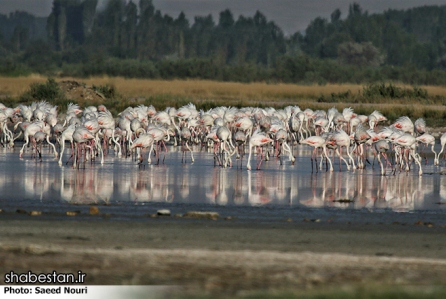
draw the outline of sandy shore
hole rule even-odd
[[[348,286],[432,286],[446,284],[446,227],[433,225],[365,223],[336,223],[325,221],[260,221],[194,219],[168,217],[150,218],[138,221],[116,221],[100,217],[78,220],[74,217],[67,220],[44,215],[37,217],[8,213],[0,213],[0,271],[22,273],[30,270],[36,273],[47,273],[53,271],[75,273],[80,270],[87,275],[86,284],[104,284],[173,285],[180,286],[185,293],[237,294],[241,292],[264,291],[296,292],[318,288],[326,288]]]

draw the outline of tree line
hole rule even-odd
[[[318,17],[311,21],[305,31],[286,36],[278,25],[269,20],[259,10],[252,16],[240,16],[236,19],[230,10],[221,11],[217,21],[210,15],[195,17],[191,24],[182,12],[175,18],[156,9],[151,0],[128,1],[124,0],[108,0],[103,10],[97,10],[98,0],[54,0],[51,14],[46,18],[38,18],[22,11],[0,16],[0,75],[16,75],[34,72],[50,75],[81,76],[102,75],[147,78],[194,78],[248,82],[256,81],[298,83],[366,83],[382,81],[397,81],[415,85],[425,84],[446,85],[446,6],[426,6],[403,10],[388,10],[380,14],[369,14],[356,3],[350,5],[348,14],[344,19],[339,9],[335,10],[328,19]]]

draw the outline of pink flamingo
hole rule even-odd
[[[415,129],[415,133],[418,135],[421,135],[427,132],[426,124],[424,119],[423,118],[419,118],[415,121],[414,125]]]
[[[42,162],[42,158],[41,151],[42,143],[46,138],[46,133],[39,131],[40,132],[36,132],[31,138],[33,145],[34,151],[35,149],[36,158],[37,160],[37,153],[39,156],[40,162]],[[39,151],[38,145],[40,145],[40,149]]]
[[[342,113],[344,117],[345,121],[347,124],[347,133],[350,134],[352,130],[350,122],[351,120],[352,119],[356,117],[356,115],[351,107],[347,108],[344,108]]]
[[[315,133],[317,136],[321,135],[321,131],[326,132],[328,129],[329,124],[329,120],[327,118],[323,117],[319,117],[314,120],[315,132]]]
[[[421,164],[418,158],[415,154],[416,146],[416,138],[408,133],[407,133],[395,138],[394,143],[406,149],[406,150],[408,154],[415,162],[419,167],[419,176],[423,174]],[[409,165],[407,155],[405,159],[406,161],[406,172],[410,171],[409,170]]]
[[[380,157],[381,155],[385,158],[386,164],[386,166],[390,164],[386,153],[390,148],[388,141],[384,140],[379,140],[373,143],[373,147],[378,157],[378,161],[380,165],[381,169],[381,175],[384,176],[385,176],[385,169],[381,161]]]
[[[71,144],[72,154],[74,150],[73,141],[73,134],[75,130],[75,125],[70,125],[61,133],[60,142],[59,142],[61,146],[60,154],[58,163],[60,167],[62,164],[62,160],[65,147],[65,141],[70,141]]]
[[[410,118],[406,116],[401,116],[403,117],[398,118],[395,123],[391,126],[391,128],[393,127],[398,129],[404,132],[404,133],[408,133],[413,134],[414,132],[414,125]]]
[[[253,121],[248,117],[241,117],[235,121],[234,125],[237,129],[242,131],[248,136],[250,136],[252,133],[253,125]]]
[[[362,169],[366,167],[365,166],[364,160],[366,160],[366,158],[364,155],[364,145],[371,137],[365,128],[360,124],[359,123],[354,134],[354,139],[357,146],[358,168]]]
[[[181,131],[182,152],[182,164],[184,160],[184,164],[186,161],[185,157],[185,153],[186,149],[191,152],[191,158],[192,164],[194,161],[193,152],[191,148],[189,147],[188,143],[191,139],[192,135],[189,128],[185,127],[183,127]]]
[[[443,133],[440,138],[441,149],[438,155],[438,159],[441,157],[439,156],[443,153],[446,143],[446,133]],[[443,155],[446,155],[446,151],[445,154]]]
[[[118,149],[118,157],[122,157],[121,145],[117,141],[114,136],[114,133],[116,128],[115,121],[110,111],[107,110],[103,111],[100,110],[99,114],[98,119],[97,121],[101,129],[110,129],[112,130],[111,137],[113,142],[114,142]]]
[[[25,147],[29,144],[30,138],[31,137],[35,135],[35,133],[36,133],[43,130],[42,128],[43,124],[42,122],[35,122],[37,123],[32,123],[30,124],[25,128],[24,135],[25,142],[22,147],[19,154],[20,158],[22,158]]]
[[[231,156],[235,153],[235,147],[232,143],[232,135],[230,130],[225,126],[219,126],[216,132],[216,134],[220,142],[220,152],[222,164],[223,167],[232,166]]]
[[[161,149],[162,151],[162,147],[164,147],[165,153],[164,152],[163,162],[164,164],[166,154],[168,151],[164,141],[170,141],[170,135],[165,131],[160,128],[154,127],[147,130],[147,134],[152,136],[157,147],[156,149],[157,165],[159,164],[160,154]],[[149,165],[151,162],[150,156],[152,152],[152,148],[149,154]]]
[[[426,133],[424,133],[424,134],[416,138],[417,141],[421,142],[426,145],[426,146],[431,145],[431,150],[434,154],[434,165],[438,165],[439,163],[438,159],[437,154],[434,149],[435,143],[435,137],[430,134]],[[426,160],[426,165],[427,163],[427,158],[425,158]]]
[[[152,135],[148,134],[140,134],[138,138],[135,139],[133,143],[130,147],[130,151],[136,148],[140,148],[144,151],[146,151],[146,149],[150,147],[152,150],[154,142],[154,138]],[[141,153],[139,156],[139,163],[137,164],[142,164],[143,160],[143,156]],[[150,154],[149,152],[148,158],[148,162],[150,165]]]
[[[322,151],[322,156],[326,156],[324,157],[329,161],[330,167],[330,171],[333,171],[333,168],[332,163],[326,152],[326,139],[320,136],[311,136],[301,141],[301,144],[305,144],[314,147],[314,149],[311,157],[312,167],[312,173],[313,171],[313,160],[315,160],[316,164],[316,172],[318,172],[317,164],[317,160],[316,156],[318,148],[322,148],[323,152]]]
[[[338,146],[339,151],[338,154],[341,158],[342,156],[342,148],[345,147],[346,149],[347,154],[349,158],[349,163],[346,163],[347,169],[350,170],[350,163],[353,170],[356,169],[356,166],[353,158],[350,153],[351,139],[349,135],[345,132],[345,131],[341,130],[336,132],[332,135],[332,138]]]
[[[82,155],[82,150],[86,150],[87,147],[92,147],[90,146],[86,146],[86,143],[91,141],[95,139],[95,136],[86,128],[82,126],[78,126],[74,131],[72,137],[75,144],[75,147],[73,163],[73,168],[76,168],[80,159]],[[86,153],[84,157],[87,157]]]
[[[295,158],[292,154],[291,148],[290,147],[287,143],[286,141],[288,136],[286,131],[284,130],[286,129],[280,129],[275,133],[274,137],[277,143],[276,147],[278,151],[277,156],[282,156],[280,153],[283,151],[288,153],[289,159],[292,163],[293,166],[295,162]],[[280,158],[281,159],[280,161],[282,165],[282,158]]]
[[[243,159],[245,153],[244,150],[245,145],[247,141],[247,137],[245,133],[242,131],[237,131],[234,136],[235,141],[237,149],[237,154],[236,159]]]
[[[273,139],[269,138],[266,134],[262,132],[258,129],[253,134],[250,139],[249,144],[249,152],[247,166],[247,170],[251,170],[251,163],[252,148],[256,146],[259,153],[258,157],[260,161],[257,164],[257,169],[261,169],[260,168],[264,155],[262,149],[262,147],[271,143],[273,143]]]

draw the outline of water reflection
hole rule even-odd
[[[103,172],[100,171],[96,168],[89,169],[88,171],[71,171],[62,167],[61,171],[60,186],[60,198],[72,204],[104,204],[109,203],[113,195],[114,186],[113,173]]]
[[[181,164],[181,153],[173,152],[169,153],[169,160],[165,165],[140,167],[129,159],[116,159],[103,165],[89,164],[83,169],[73,169],[69,167],[60,167],[53,161],[38,163],[32,160],[18,161],[14,153],[4,152],[0,154],[0,162],[3,166],[0,173],[0,186],[2,190],[0,201],[10,200],[31,201],[62,201],[72,204],[103,204],[157,202],[178,204],[185,203],[238,206],[269,206],[276,205],[297,207],[351,209],[385,209],[397,212],[406,212],[416,210],[442,210],[446,201],[446,176],[442,175],[432,167],[434,174],[421,176],[404,173],[383,177],[371,169],[353,172],[323,172],[310,174],[306,157],[296,162],[296,166],[282,165],[273,161],[266,163],[262,171],[246,171],[246,169],[213,167],[212,154],[198,153],[194,164]]]
[[[130,182],[128,192],[129,200],[135,202],[172,202],[174,198],[173,191],[170,187],[172,185],[169,181],[169,168],[164,165],[157,168],[155,172],[151,172],[140,170],[130,173]],[[119,181],[124,181],[125,177],[121,177]],[[125,189],[121,187],[121,194]]]

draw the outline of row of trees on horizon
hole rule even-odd
[[[298,32],[286,37],[281,28],[258,11],[252,16],[241,16],[236,19],[230,10],[221,11],[217,21],[211,16],[195,16],[192,25],[183,13],[175,18],[156,10],[151,0],[128,1],[124,0],[108,0],[103,10],[97,10],[98,0],[54,0],[51,14],[46,18],[39,18],[24,12],[14,12],[8,16],[0,15],[0,75],[17,75],[35,72],[53,75],[81,76],[102,75],[149,78],[195,78],[249,82],[256,81],[304,83],[361,83],[391,80],[417,85],[422,84],[446,85],[446,6],[426,6],[403,10],[388,10],[381,14],[369,14],[356,3],[350,5],[348,14],[344,19],[339,9],[335,10],[328,19],[319,17],[310,22],[304,33]]]

